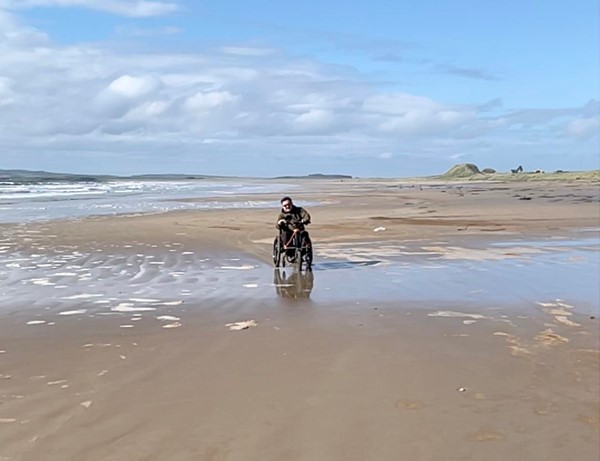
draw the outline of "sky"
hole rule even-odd
[[[401,0],[314,1],[236,0],[204,1],[178,0],[0,0],[0,169],[22,169],[94,174],[184,173],[264,177],[321,173],[371,177],[408,177],[442,173],[459,162],[504,171],[522,165],[525,170],[579,170],[600,169],[600,2],[596,0],[561,1]]]

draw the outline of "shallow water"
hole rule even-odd
[[[202,309],[203,301],[220,299],[259,300],[280,299],[284,301],[308,300],[316,305],[326,306],[332,303],[347,303],[351,305],[396,304],[400,307],[451,305],[482,309],[516,307],[528,308],[559,299],[572,305],[577,313],[599,313],[600,252],[593,249],[595,240],[583,239],[564,245],[553,241],[541,242],[537,245],[520,244],[518,253],[511,246],[500,245],[509,256],[500,257],[493,247],[456,249],[451,259],[430,250],[418,252],[398,246],[395,253],[390,252],[391,243],[381,249],[376,245],[352,250],[344,245],[344,252],[316,248],[316,260],[311,274],[298,274],[292,268],[278,269],[249,257],[221,252],[216,254],[187,251],[178,241],[159,247],[142,243],[113,248],[109,251],[99,249],[88,252],[66,247],[51,253],[19,254],[0,247],[0,307],[4,313],[29,311],[53,313],[77,311],[74,315],[109,314],[128,312],[158,312],[166,306],[192,305]]]
[[[424,245],[421,252],[396,246],[396,252],[382,251],[380,258],[376,250],[359,251],[347,256],[368,255],[374,259],[354,262],[352,267],[336,261],[319,261],[314,265],[317,276],[314,284],[323,287],[315,296],[320,299],[335,300],[341,297],[384,301],[395,300],[402,302],[439,302],[462,303],[482,307],[504,306],[527,307],[560,299],[575,303],[576,310],[582,313],[599,313],[600,309],[600,239],[587,237],[579,239],[501,242],[482,247],[461,248],[446,246],[441,241],[439,246]]]
[[[247,208],[278,207],[278,201],[249,200],[231,201],[230,197],[235,196],[284,192],[296,186],[282,183],[267,183],[231,181],[216,181],[198,180],[196,181],[115,181],[104,183],[76,183],[62,182],[20,185],[5,183],[0,183],[0,223],[19,223],[65,219],[73,219],[96,215],[107,215],[149,213],[159,213],[176,210],[218,208]],[[204,198],[216,198],[200,202],[180,201],[181,199]]]

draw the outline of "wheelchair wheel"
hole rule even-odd
[[[312,245],[309,245],[304,248],[304,259],[307,271],[312,269],[313,253],[312,249]]]
[[[303,251],[301,247],[297,247],[295,251],[295,263],[297,267],[298,272],[302,272],[303,260]]]
[[[279,236],[275,238],[273,246],[273,254],[272,252],[273,262],[275,267],[280,267],[280,265],[282,261],[282,246],[281,239]],[[283,257],[283,263],[285,266],[285,260]]]

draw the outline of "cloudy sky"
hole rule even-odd
[[[171,0],[0,0],[0,170],[17,168],[82,173],[183,173],[269,176],[288,174],[333,173],[384,177],[435,174],[463,161],[504,171],[522,164],[525,169],[600,169],[600,13],[598,0],[559,1],[395,0],[211,1]]]

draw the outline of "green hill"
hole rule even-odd
[[[445,173],[439,176],[444,179],[465,178],[472,178],[475,176],[484,176],[479,169],[475,164],[467,163],[462,164],[458,164],[454,166]]]

